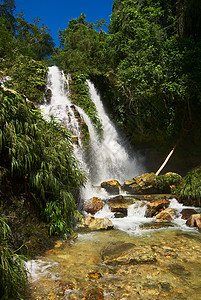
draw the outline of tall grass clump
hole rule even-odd
[[[12,181],[21,180],[24,184],[26,193],[32,206],[40,212],[40,216],[47,222],[51,234],[57,234],[61,233],[66,234],[71,230],[73,223],[73,218],[76,207],[76,195],[80,187],[85,181],[85,176],[83,172],[79,167],[78,163],[74,156],[70,133],[61,125],[52,120],[48,122],[43,119],[41,113],[36,109],[32,103],[28,102],[21,96],[8,91],[0,90],[0,167],[7,170],[6,176]]]
[[[25,263],[23,258],[18,254],[18,250],[14,251],[12,244],[12,233],[10,228],[4,218],[0,217],[0,299],[22,299],[22,293],[25,287],[27,280],[27,271]]]
[[[177,188],[177,194],[179,198],[186,200],[188,200],[191,205],[195,203],[196,204],[201,205],[201,166],[195,168],[187,173],[185,177],[182,180],[180,184]]]

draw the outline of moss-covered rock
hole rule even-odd
[[[123,188],[123,190],[131,194],[152,194],[157,193],[158,189],[157,191],[156,177],[155,173],[146,173],[129,180],[125,181],[122,188]]]
[[[182,180],[182,176],[176,173],[172,172],[165,173],[167,174],[157,176],[156,179],[158,191],[162,193],[171,193],[175,191],[175,187],[179,184],[180,184],[181,180]]]

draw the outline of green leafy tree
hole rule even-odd
[[[44,100],[44,94],[46,82],[48,68],[44,62],[36,61],[27,57],[20,57],[16,59],[16,60],[14,65],[10,71],[11,79],[7,82],[7,86],[17,91],[21,94],[25,96],[30,100],[35,102],[40,103]]]
[[[99,27],[106,23],[102,20],[95,25],[86,21],[86,17],[83,13],[79,18],[70,20],[67,28],[62,31],[59,31],[61,46],[57,51],[54,58],[56,62],[58,62],[59,66],[67,72],[73,72],[78,71],[89,74],[98,73],[101,71],[101,67],[103,67],[104,61],[104,54],[103,56],[106,34],[101,30],[98,32],[94,27]]]
[[[163,12],[160,6],[153,4],[149,6],[145,5],[141,5],[136,1],[128,0],[126,1],[118,2],[118,9],[114,9],[109,27],[110,36],[107,41],[107,46],[108,62],[111,66],[116,75],[116,84],[121,91],[125,96],[125,105],[129,107],[130,115],[130,120],[128,126],[134,129],[135,125],[141,133],[146,135],[155,128],[167,129],[167,133],[172,134],[175,129],[174,124],[177,114],[175,103],[184,99],[185,91],[185,76],[182,76],[181,67],[182,55],[179,48],[177,35],[169,37],[165,29],[161,26],[160,21],[163,16]]]
[[[49,31],[48,27],[43,24],[40,27],[40,18],[36,18],[32,23],[27,22],[24,17],[23,13],[22,12],[19,16],[18,14],[17,23],[17,39],[19,44],[20,52],[24,55],[29,56],[36,60],[41,60],[45,58],[46,56],[50,56],[53,52],[53,50],[55,45]]]

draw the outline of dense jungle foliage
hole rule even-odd
[[[86,79],[94,81],[111,116],[115,122],[128,136],[132,143],[146,147],[169,149],[178,141],[183,164],[200,165],[201,145],[201,128],[200,124],[201,106],[201,0],[114,0],[111,21],[106,32],[101,28],[107,24],[103,19],[94,24],[86,21],[86,17],[83,13],[76,19],[69,21],[67,28],[59,31],[60,47],[56,48],[48,28],[37,18],[31,23],[27,22],[23,13],[15,15],[15,0],[0,0],[0,82],[2,86],[0,90],[0,252],[0,297],[7,299],[11,298],[20,299],[22,290],[26,282],[26,273],[23,261],[19,254],[20,249],[13,244],[13,240],[7,217],[3,212],[8,200],[4,200],[4,192],[8,189],[20,197],[22,192],[25,202],[18,206],[34,210],[38,220],[42,220],[46,223],[50,234],[55,235],[62,233],[64,236],[70,233],[77,210],[78,190],[85,181],[85,177],[74,156],[72,148],[71,134],[53,119],[49,122],[45,121],[36,107],[43,101],[47,76],[48,66],[54,64],[71,75],[70,89],[72,102],[82,107],[91,119],[97,130],[101,133],[101,124],[94,106],[90,100]],[[180,199],[185,199],[190,204],[200,202],[201,171],[199,167],[189,172],[184,178],[175,180],[175,190]],[[161,177],[159,184],[165,186],[169,183]]]
[[[19,225],[28,218],[23,217],[25,209],[30,209],[30,213],[26,213],[29,219],[32,210],[34,213],[36,226],[38,229],[38,221],[45,221],[50,235],[57,235],[62,233],[64,237],[70,234],[73,227],[74,216],[77,215],[77,203],[79,188],[85,181],[85,175],[80,169],[73,152],[71,134],[64,128],[52,119],[48,122],[44,120],[36,105],[43,101],[47,74],[47,62],[54,49],[54,44],[48,28],[44,25],[40,25],[40,20],[36,19],[31,23],[27,22],[22,14],[14,17],[15,4],[13,0],[7,1],[0,1],[0,78],[2,87],[0,87],[0,214],[0,295],[0,299],[22,299],[22,292],[26,282],[26,270],[23,259],[18,254],[23,250],[12,241],[11,227],[15,232],[16,216],[7,218],[6,212],[9,213],[7,205],[11,208],[16,206],[21,207],[21,216],[18,220]],[[26,223],[27,228],[26,239],[24,243],[28,242],[30,234]],[[20,205],[12,203],[18,200]],[[36,231],[32,227],[31,235]],[[10,194],[15,195],[8,199]]]
[[[109,108],[112,116],[116,123],[123,128],[131,138],[133,143],[153,145],[157,141],[160,148],[161,144],[167,145],[174,144],[182,135],[195,149],[199,145],[200,129],[199,124],[201,108],[200,80],[201,64],[201,37],[200,26],[201,4],[199,0],[157,1],[153,0],[145,1],[126,0],[122,1],[115,0],[113,4],[113,10],[107,34],[101,29],[97,31],[96,25],[87,22],[84,13],[78,18],[70,21],[67,28],[60,33],[61,46],[55,50],[54,58],[57,64],[63,69],[72,72],[78,72],[89,75],[98,88]],[[186,144],[184,138],[182,147]],[[103,21],[97,24],[102,26]],[[200,150],[195,154],[200,155]]]

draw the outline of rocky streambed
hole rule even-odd
[[[185,207],[175,199],[173,195],[167,194],[143,194],[139,192],[138,195],[127,195],[115,180],[101,184],[102,188],[107,190],[108,194],[104,199],[93,197],[85,202],[83,206],[84,217],[82,222],[77,226],[76,232],[72,239],[67,241],[58,240],[54,248],[46,252],[44,256],[28,262],[27,265],[30,272],[30,285],[25,299],[103,299],[108,300],[145,299],[201,299],[201,262],[200,209],[195,207]],[[138,185],[147,186],[148,191],[152,190],[148,174],[148,181],[139,179]],[[136,189],[136,183],[128,181],[129,189]]]
[[[118,230],[99,231],[87,233],[78,233],[77,239],[69,241],[57,241],[55,248],[48,251],[44,257],[29,262],[29,269],[31,273],[29,290],[26,299],[120,299],[201,299],[201,257],[200,236],[195,230],[186,232],[179,230],[170,229],[165,231],[153,231],[152,233],[135,236],[130,235],[125,232]]]
[[[162,195],[152,195],[152,202],[149,195],[139,197],[132,205],[133,197],[120,195],[109,199],[110,208],[115,209],[120,207],[118,200],[125,207],[127,202],[127,214],[118,218],[109,208],[106,212],[112,214],[105,217],[100,214],[105,214],[105,208],[107,204],[94,215],[88,214],[72,239],[68,241],[59,240],[53,249],[46,252],[45,256],[28,262],[28,266],[30,273],[30,284],[26,299],[106,299],[159,299],[201,299],[201,238],[198,228],[186,226],[185,217],[189,216],[189,208],[185,208],[174,199],[170,201],[166,194],[166,199],[161,200]],[[163,219],[157,219],[156,206],[160,213],[171,209],[170,217]],[[105,223],[104,231],[99,222],[105,219],[112,223]],[[188,212],[182,219],[181,211]],[[134,206],[133,212],[139,211],[135,214],[129,210]],[[139,217],[139,213],[143,211],[144,216]],[[99,220],[94,226],[92,220]],[[86,219],[91,226],[86,225]]]

